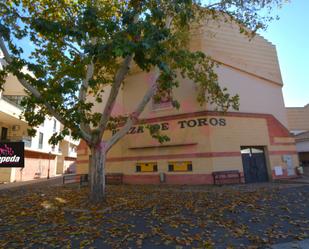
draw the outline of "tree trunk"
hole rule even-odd
[[[90,172],[90,197],[92,202],[101,202],[105,200],[105,172],[106,154],[107,153],[102,150],[101,146],[93,146],[89,149],[91,149],[91,153]]]

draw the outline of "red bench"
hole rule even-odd
[[[213,179],[215,185],[220,184],[218,185],[229,183],[241,183],[241,173],[237,170],[230,170],[228,171],[216,171],[212,173]]]
[[[108,175],[107,173],[105,177],[106,183],[107,184],[122,184],[123,182],[123,174],[121,173],[108,173]]]
[[[63,184],[70,183],[74,183],[78,182],[81,186],[85,183],[88,184],[89,181],[88,174],[64,174],[63,177]]]

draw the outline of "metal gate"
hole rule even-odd
[[[268,181],[268,174],[266,164],[264,149],[263,147],[241,147],[241,152],[244,171],[245,182],[247,183],[264,182]]]

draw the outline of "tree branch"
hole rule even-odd
[[[125,58],[122,64],[122,65],[117,72],[115,78],[109,97],[107,101],[99,124],[100,138],[101,138],[104,132],[106,126],[110,117],[112,111],[120,88],[123,81],[130,68],[130,64],[132,60],[133,56],[131,55]]]
[[[140,115],[143,111],[145,107],[149,102],[154,95],[155,95],[157,88],[157,81],[160,75],[160,69],[156,65],[155,69],[153,81],[151,86],[147,91],[142,100],[136,108],[130,115],[124,126],[117,132],[111,138],[106,144],[105,148],[105,152],[108,152],[114,144],[118,142],[122,137],[126,135],[130,128],[137,122]],[[173,18],[169,15],[166,20],[165,28],[170,28],[172,21]]]
[[[121,67],[117,70],[112,88],[101,117],[98,128],[99,134],[98,140],[99,139],[101,140],[106,127],[110,117],[112,111],[122,83],[125,77],[129,71],[130,69],[130,65],[132,61],[134,55],[130,55],[126,57],[122,63]],[[134,16],[133,24],[137,23],[139,16],[138,14]]]
[[[86,100],[86,96],[89,85],[89,82],[92,77],[93,79],[94,71],[94,66],[93,59],[91,59],[91,62],[87,65],[86,76],[84,80],[83,79],[82,84],[79,91],[79,102],[83,102]],[[80,127],[88,133],[91,133],[91,129],[90,126],[83,121],[82,121],[80,125],[82,126]],[[92,38],[91,40],[91,44],[95,46],[97,42],[97,38]]]
[[[159,70],[156,66],[154,79],[151,86],[147,91],[142,100],[136,108],[130,115],[124,126],[116,133],[112,136],[112,137],[106,144],[105,151],[108,152],[114,144],[118,142],[123,136],[125,136],[132,126],[137,123],[139,117],[142,112],[151,99],[155,94],[157,89],[157,81],[160,75],[160,71]]]
[[[67,127],[67,123],[62,117],[48,102],[44,101],[44,99],[39,91],[25,80],[23,77],[17,76],[17,78],[23,87],[24,87],[32,94],[38,99],[40,99],[44,104],[52,116],[53,116],[60,122]],[[13,61],[6,47],[3,39],[1,35],[0,38],[0,48],[2,51],[7,64],[9,64]],[[83,139],[89,142],[90,142],[91,137],[87,132],[82,129],[81,130],[81,134]]]
[[[74,50],[79,56],[83,57],[84,56],[83,52],[79,50],[73,45],[67,42],[63,41],[66,46]]]

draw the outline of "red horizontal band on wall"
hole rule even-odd
[[[260,118],[266,120],[269,136],[269,140],[271,145],[279,145],[283,146],[296,145],[292,142],[275,142],[275,137],[293,138],[287,128],[278,121],[273,115],[269,114],[252,113],[234,112],[229,112],[225,113],[212,111],[200,111],[198,112],[186,113],[173,115],[169,115],[161,117],[143,119],[143,123],[154,123],[174,120],[181,119],[191,118],[205,116],[218,116],[227,117],[250,118]],[[209,152],[204,153],[200,153],[176,155],[156,155],[152,156],[136,157],[108,158],[107,161],[115,162],[116,161],[132,161],[150,159],[148,160],[159,159],[166,159],[196,157],[202,157],[239,156],[241,152],[218,152]],[[83,140],[78,147],[78,152],[80,152],[80,150],[84,150],[84,153],[79,153],[84,155],[88,152],[87,145]],[[291,151],[288,153],[283,151],[282,154],[297,154],[296,151]],[[273,152],[277,154],[281,152],[279,152]]]
[[[199,143],[185,143],[181,144],[165,144],[155,145],[143,146],[137,147],[139,146],[132,147],[127,148],[129,149],[135,150],[138,149],[149,149],[160,148],[175,147],[179,147],[194,146],[198,144]]]
[[[296,143],[292,142],[285,142],[287,143],[281,142],[272,142],[271,144],[273,145],[282,146],[295,145],[296,147]]]
[[[170,159],[174,159],[195,158],[202,158],[223,157],[237,157],[241,155],[240,152],[206,152],[204,153],[196,153],[178,154],[158,155],[137,156],[125,157],[112,157],[107,159],[107,162],[132,161],[143,160],[155,160]]]
[[[212,174],[175,174],[165,173],[165,179],[164,184],[181,184],[196,185],[213,184],[213,178]],[[130,175],[123,175],[123,182],[129,184],[163,184],[160,182],[160,178],[159,174],[152,174],[146,175],[136,174]],[[237,179],[225,179],[225,182],[234,183],[239,183]],[[241,176],[241,180],[244,184],[244,177],[243,172],[240,172]]]
[[[24,154],[25,158],[35,158],[48,159],[52,160],[55,159],[56,155],[55,154],[51,154],[47,153],[34,151],[26,150],[25,150]]]
[[[198,158],[205,158],[226,157],[240,157],[242,153],[238,152],[208,152],[204,153],[197,153],[179,154],[157,155],[138,156],[124,157],[111,157],[107,159],[107,162],[118,162],[129,161],[150,160],[164,160],[177,159]],[[269,151],[269,155],[284,155],[288,154],[297,155],[297,151]],[[77,163],[87,163],[90,161],[86,160],[78,160]]]
[[[204,153],[196,153],[178,154],[158,155],[137,156],[123,157],[113,157],[107,158],[107,162],[117,162],[128,161],[149,160],[154,160],[175,159],[196,158],[203,158],[224,157],[238,157],[242,154],[239,152],[208,152]],[[87,160],[78,160],[77,163],[86,163],[89,161]]]
[[[270,151],[269,154],[272,155],[284,155],[288,154],[297,155],[298,154],[297,151]]]

